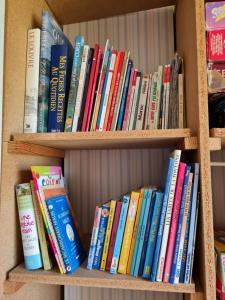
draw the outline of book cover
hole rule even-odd
[[[171,157],[169,160],[169,164],[167,174],[166,182],[164,192],[163,200],[160,218],[158,231],[156,241],[156,243],[152,268],[150,279],[152,282],[156,281],[157,270],[158,268],[159,258],[162,240],[163,231],[164,227],[166,212],[167,207],[168,199],[169,192],[171,179],[172,177],[172,173],[174,165],[174,158]]]
[[[130,107],[132,104],[131,98],[132,92],[132,87],[134,78],[136,71],[136,70],[133,66],[131,70],[129,85],[128,88],[126,104],[125,109],[123,121],[122,128],[122,130],[126,130],[126,127],[129,120],[128,121],[129,110],[130,112]]]
[[[43,266],[39,244],[35,214],[32,199],[30,185],[28,182],[23,184],[18,184],[16,187],[16,192],[19,218],[21,233],[24,257],[25,268],[29,270],[33,270],[41,268]]]
[[[75,45],[73,59],[72,70],[70,84],[69,92],[67,109],[66,116],[65,128],[64,131],[67,132],[71,132],[72,130],[73,119],[76,101],[80,73],[81,61],[83,51],[84,43],[84,37],[79,35],[78,34],[75,38]]]
[[[148,74],[144,74],[142,78],[142,81],[140,91],[140,98],[138,106],[137,116],[136,125],[136,130],[142,130],[143,128],[144,118],[146,106],[147,96],[149,81],[149,76]]]
[[[152,77],[152,88],[150,98],[150,115],[149,120],[150,118],[149,125],[149,129],[156,129],[155,126],[155,116],[157,108],[157,91],[158,75],[159,75],[158,72],[154,72],[153,76]]]
[[[174,199],[174,203],[171,221],[170,231],[169,235],[168,244],[165,263],[163,279],[164,282],[169,282],[170,275],[175,244],[177,229],[181,201],[183,186],[185,173],[186,169],[186,164],[184,163],[180,163],[179,165],[178,176],[175,194]]]
[[[108,271],[110,271],[111,262],[112,262],[113,253],[115,242],[117,231],[118,226],[119,222],[120,215],[122,204],[122,202],[121,201],[117,201],[116,206],[116,208],[113,222],[113,226],[112,228],[110,240],[108,254],[106,264],[106,268],[104,268]]]
[[[170,105],[169,107],[170,100],[171,84],[171,65],[168,65],[167,70],[166,88],[165,93],[165,106],[164,123],[164,128],[166,129],[170,128],[169,125],[169,113]]]
[[[51,58],[50,81],[50,95],[48,113],[48,132],[64,132],[65,116],[65,112],[67,101],[68,84],[69,78],[69,73],[68,66],[70,62],[69,59],[69,50],[68,45],[53,45],[51,49]]]
[[[168,69],[168,65],[165,65],[164,67],[163,76],[163,80],[161,96],[160,112],[159,121],[159,128],[164,129],[165,113],[165,109],[166,93],[167,77]]]
[[[138,70],[136,69],[135,69],[132,82],[131,92],[129,108],[126,122],[126,126],[125,130],[129,130],[130,125],[131,115],[134,103],[135,89],[136,85],[137,75]]]
[[[109,243],[110,241],[112,228],[115,211],[116,206],[116,202],[115,200],[111,200],[110,203],[110,209],[109,214],[108,221],[105,238],[103,250],[101,263],[100,270],[105,271],[106,266],[106,262],[109,248]]]
[[[93,262],[93,269],[100,269],[101,260],[102,256],[104,243],[106,232],[109,215],[110,207],[110,202],[107,203],[102,205],[101,219],[100,220],[99,228],[97,241],[95,254]]]
[[[149,130],[150,128],[150,103],[152,91],[153,78],[152,74],[149,74],[149,82],[147,94],[146,107],[145,117],[144,122],[144,129]]]
[[[225,60],[225,42],[224,44],[225,38],[225,29],[219,29],[215,30],[212,30],[207,32],[207,57],[208,61],[221,61],[221,62]]]
[[[225,28],[225,1],[213,1],[215,2],[211,2],[205,3],[205,7],[206,23],[206,30],[218,29],[222,29]]]
[[[161,64],[158,68],[158,72],[157,85],[157,95],[156,106],[156,110],[154,116],[154,129],[158,129],[159,127],[159,117],[160,113],[161,97],[162,89],[163,73],[163,67]]]
[[[161,212],[163,197],[163,193],[157,190],[155,198],[154,208],[152,216],[152,220],[149,235],[146,253],[142,277],[148,279],[150,279],[151,270],[154,253],[156,243],[156,239],[159,225],[159,221]]]
[[[42,14],[41,40],[40,57],[39,78],[38,101],[38,121],[37,132],[47,132],[48,111],[49,101],[49,95],[50,89],[49,91],[50,77],[49,79],[50,72],[51,50],[51,46],[54,45],[67,44],[71,49],[72,47],[68,40],[54,18],[50,15],[48,11],[43,11]]]
[[[136,214],[138,206],[138,204],[140,193],[135,191],[131,192],[129,207],[127,215],[125,228],[121,251],[120,256],[118,269],[118,273],[125,274],[126,274],[127,270],[127,266],[129,255],[129,254],[133,232]]]
[[[116,274],[119,262],[119,260],[121,249],[123,239],[124,231],[126,220],[129,203],[130,199],[130,195],[124,195],[122,200],[122,204],[119,221],[114,248],[113,253],[110,269],[110,273],[112,274]]]
[[[92,231],[92,235],[89,250],[88,260],[87,265],[87,269],[91,270],[92,269],[94,257],[96,249],[97,241],[98,234],[100,221],[102,209],[101,207],[96,206],[94,220],[93,228]]]
[[[225,286],[224,282],[225,284],[225,245],[219,241],[215,239],[214,242],[215,251],[217,255],[217,266],[216,264],[217,272],[217,277],[219,277],[221,281],[222,287],[224,287]]]
[[[141,72],[138,71],[136,75],[135,87],[134,88],[133,94],[132,109],[130,114],[129,129],[127,130],[133,130],[134,127],[135,129],[135,117],[136,107],[137,109],[139,98],[138,100],[139,94],[139,92],[141,84]]]
[[[39,72],[40,50],[40,36],[41,32],[40,29],[29,29],[28,32],[27,46],[26,69],[26,83],[25,96],[24,119],[24,133],[37,133],[37,126],[38,104],[38,99],[39,77]]]

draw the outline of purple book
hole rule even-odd
[[[206,12],[206,30],[219,29],[225,29],[225,1],[220,1],[216,2],[209,2],[205,4]]]

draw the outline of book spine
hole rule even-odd
[[[137,77],[137,71],[138,73],[137,69],[135,69],[133,78],[131,92],[131,96],[129,108],[127,119],[126,126],[126,130],[129,130],[130,125],[131,121],[131,115],[134,103],[135,90]]]
[[[69,93],[67,109],[65,127],[64,131],[69,132],[73,131],[72,130],[73,119],[76,102],[77,93],[80,73],[81,61],[84,45],[84,39],[83,37],[78,35],[75,39],[75,45],[73,61],[71,79]]]
[[[152,282],[156,281],[157,270],[158,268],[159,258],[161,245],[163,232],[165,220],[166,211],[167,207],[168,197],[171,179],[172,175],[172,171],[174,166],[174,158],[170,158],[169,163],[165,188],[164,192],[162,208],[160,218],[159,226],[158,230],[156,243],[154,256],[152,269],[150,279]]]
[[[175,244],[177,229],[179,215],[183,186],[186,167],[186,164],[180,162],[179,166],[177,184],[175,193],[173,210],[172,214],[170,231],[166,256],[166,259],[165,263],[163,281],[165,282],[169,282],[170,275]]]
[[[149,81],[149,75],[145,74],[147,75],[143,75],[143,77],[140,92],[140,98],[138,108],[137,116],[136,125],[135,129],[138,130],[142,130],[143,128],[144,119],[145,111],[146,106],[147,96]]]
[[[167,74],[169,69],[169,65],[167,65],[164,67],[163,82],[163,91],[162,102],[161,117],[160,115],[161,121],[161,128],[164,129],[165,129],[165,118],[166,102],[166,98],[167,82]]]
[[[138,204],[140,194],[137,192],[132,192],[131,194],[129,207],[127,216],[125,229],[124,234],[120,256],[119,264],[118,269],[118,273],[125,274],[126,274],[127,270],[127,266],[131,241],[132,237],[135,220]]]
[[[87,269],[91,270],[92,269],[94,257],[96,249],[98,234],[100,221],[102,209],[101,207],[96,206],[95,213],[94,222],[92,231],[92,235],[90,245],[88,259],[87,265]]]
[[[88,59],[90,48],[88,45],[84,45],[83,52],[82,56],[81,63],[79,78],[77,93],[76,98],[74,113],[73,117],[72,128],[72,132],[76,132],[78,128],[78,121],[80,116],[82,101],[84,89],[86,75],[87,71]]]
[[[93,58],[91,65],[90,77],[88,85],[86,101],[85,106],[83,119],[82,123],[82,127],[81,129],[82,131],[86,131],[87,126],[88,112],[90,108],[91,98],[92,91],[94,87],[94,79],[96,68],[97,61],[99,50],[99,45],[97,44],[96,43],[94,51]]]
[[[157,91],[158,75],[159,75],[158,72],[155,72],[153,75],[152,82],[152,86],[150,102],[150,120],[149,125],[150,123],[150,129],[157,129],[153,126],[155,126],[155,121],[154,123],[155,118],[155,114],[157,109]]]
[[[179,109],[179,113],[178,122],[179,128],[184,128],[184,74],[179,74],[178,77],[178,95]]]
[[[107,204],[102,206],[102,210],[100,222],[98,235],[96,249],[94,258],[93,263],[93,269],[99,269],[100,267],[103,249],[106,231],[108,221],[109,213],[109,204]]]
[[[131,97],[132,89],[133,79],[135,71],[134,67],[133,69],[132,67],[131,71],[129,85],[127,95],[127,97],[124,116],[123,120],[122,129],[122,130],[126,130],[126,125],[128,122],[128,117],[131,104],[132,106]]]
[[[116,202],[115,200],[111,200],[110,204],[110,208],[108,221],[105,238],[103,251],[101,263],[100,270],[105,271],[106,266],[106,262],[109,248],[109,246],[111,235],[112,228],[115,211],[116,206]]]
[[[133,101],[132,110],[130,115],[129,130],[133,130],[133,128],[135,125],[135,114],[136,108],[138,105],[139,88],[141,84],[141,72],[137,72],[135,88],[134,89]]]
[[[52,266],[48,249],[47,243],[44,226],[43,220],[39,206],[37,202],[36,196],[35,193],[34,184],[32,180],[30,183],[31,188],[32,198],[34,209],[36,222],[37,226],[37,230],[39,239],[40,246],[44,270],[49,270],[53,267]]]
[[[39,71],[40,49],[40,29],[29,29],[28,32],[27,50],[26,73],[26,84],[25,97],[24,120],[24,133],[37,133],[37,126],[38,104],[38,99],[39,77]]]
[[[129,195],[124,195],[123,198],[122,205],[119,222],[116,236],[115,245],[114,247],[112,260],[110,268],[110,273],[112,274],[116,274],[119,262],[120,252],[121,252],[121,248],[123,237],[124,230],[126,221],[127,214],[129,203]]]
[[[133,63],[130,59],[129,60],[126,73],[124,85],[122,94],[121,103],[118,116],[117,126],[117,130],[122,130],[122,124],[124,117],[125,108],[127,97],[128,90],[130,78],[131,70]]]
[[[150,104],[152,89],[152,85],[153,77],[151,73],[149,76],[149,83],[147,95],[147,100],[146,107],[145,120],[144,129],[149,130],[150,128]]]
[[[23,249],[24,255],[24,260],[26,269],[31,270],[38,269],[42,267],[42,262],[40,250],[39,245],[37,229],[34,209],[32,201],[31,191],[29,182],[26,184],[20,184],[16,186],[16,191],[18,208],[20,225],[22,240]]]
[[[106,270],[109,271],[110,271],[110,268],[112,260],[114,247],[116,238],[117,230],[119,222],[121,208],[122,206],[122,202],[118,201],[116,205],[115,215],[114,217],[113,226],[112,228],[110,240],[108,254],[106,264]]]
[[[157,87],[157,94],[156,109],[154,117],[154,128],[157,129],[159,128],[159,116],[160,112],[161,98],[162,87],[163,73],[163,66],[159,66],[158,69]]]
[[[151,270],[154,253],[155,248],[156,240],[159,224],[159,220],[162,206],[163,195],[164,194],[160,192],[156,192],[156,196],[152,218],[152,222],[151,225],[150,230],[147,247],[145,260],[144,265],[142,278],[150,279]]]
[[[164,118],[165,118],[164,128],[167,129],[169,128],[169,105],[170,91],[171,87],[170,89],[170,81],[171,67],[172,66],[168,65],[167,74],[166,86],[165,101],[165,114]]]

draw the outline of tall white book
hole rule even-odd
[[[141,73],[139,72],[138,71],[136,79],[136,83],[133,96],[132,110],[131,110],[129,126],[129,130],[133,130],[133,126],[135,114],[136,106],[137,108],[138,96],[139,88],[141,80]]]
[[[137,119],[136,124],[136,130],[142,130],[143,128],[144,117],[146,106],[148,92],[149,80],[149,76],[150,75],[147,74],[143,75],[141,86],[140,97],[138,107]]]
[[[39,72],[40,50],[40,29],[31,29],[28,31],[27,50],[26,75],[26,83],[25,98],[24,121],[24,133],[37,133],[37,126],[38,104],[38,99],[39,77]]]

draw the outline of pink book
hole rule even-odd
[[[180,207],[181,202],[183,185],[185,174],[186,168],[186,164],[184,163],[180,163],[179,165],[177,181],[174,200],[174,204],[172,214],[170,230],[167,249],[166,257],[165,261],[164,272],[163,281],[165,282],[169,282],[170,275],[175,244],[177,229]]]

